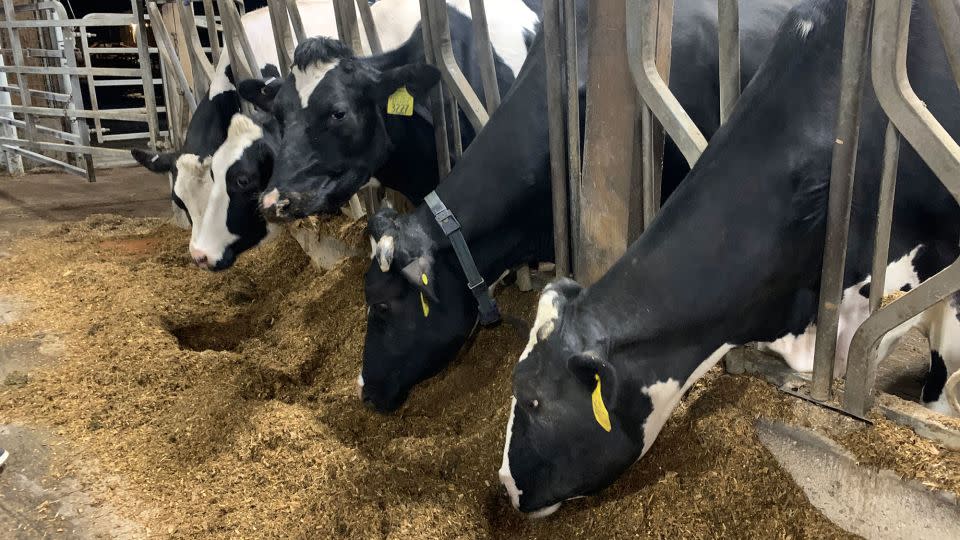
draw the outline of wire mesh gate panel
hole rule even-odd
[[[94,159],[131,162],[126,150],[102,146],[108,142],[147,139],[155,146],[159,135],[156,103],[153,85],[159,82],[152,77],[149,53],[144,40],[137,38],[137,47],[90,47],[91,29],[119,28],[133,33],[135,38],[143,35],[144,22],[138,18],[135,3],[130,14],[98,14],[80,19],[70,19],[60,1],[45,1],[15,6],[13,0],[2,0],[2,30],[4,64],[0,69],[0,122],[4,126],[0,142],[11,172],[22,172],[22,157],[95,180]],[[99,108],[98,88],[123,87],[142,87],[142,106],[107,109]],[[136,60],[130,68],[96,67],[94,58],[108,54],[131,54]],[[113,134],[103,123],[116,121],[146,127]],[[85,107],[81,86],[85,82],[91,106]],[[88,122],[93,122],[97,145],[92,142]],[[24,45],[27,34],[37,36],[31,46]],[[66,153],[66,158],[54,157]]]

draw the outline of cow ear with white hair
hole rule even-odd
[[[393,208],[383,208],[369,218],[367,228],[370,235],[372,248],[371,259],[377,259],[381,272],[388,272],[393,262],[399,229],[397,222],[399,215]]]
[[[249,79],[241,81],[237,88],[241,98],[253,104],[258,108],[264,111],[268,111],[272,110],[273,102],[282,85],[282,79],[271,77],[265,80],[255,79]]]

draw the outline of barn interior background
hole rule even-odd
[[[4,17],[0,25],[3,65],[0,69],[0,141],[9,172],[18,173],[35,166],[52,167],[94,181],[100,168],[132,163],[127,150],[133,146],[177,147],[190,114],[190,102],[203,94],[202,67],[192,60],[200,52],[212,60],[218,47],[233,47],[242,56],[242,42],[211,43],[210,23],[220,41],[225,38],[219,18],[207,17],[203,2],[193,2],[194,17],[186,19],[178,2],[151,2],[163,20],[164,30],[159,33],[143,0],[44,2],[3,0]],[[544,1],[544,20],[551,73],[549,95],[557,254],[557,275],[572,275],[587,283],[598,278],[654,218],[659,200],[657,177],[665,131],[687,142],[693,160],[703,146],[655,79],[669,72],[671,0],[635,1],[614,0],[590,3],[590,79],[604,82],[590,89],[582,154],[575,94],[577,45],[571,0]],[[748,350],[732,354],[726,366],[732,373],[756,373],[771,379],[784,390],[852,416],[865,416],[873,391],[873,372],[856,374],[864,382],[853,397],[833,394],[829,367],[820,369],[819,389],[811,391],[812,382]],[[875,402],[882,414],[952,448],[960,446],[958,431],[905,400],[881,393]],[[721,85],[725,118],[739,93],[736,41],[736,2],[721,2]],[[338,243],[331,259],[329,242],[313,230],[307,235],[299,226],[291,231],[306,251],[327,268],[334,267],[344,252]],[[454,76],[448,72],[444,80],[446,102],[473,111],[477,118],[496,109],[457,88]],[[853,65],[846,73],[848,91],[855,93],[869,67]],[[916,306],[909,298],[885,313],[896,315],[883,324],[905,320]],[[866,2],[850,1],[862,24],[848,29],[851,34],[868,32]],[[831,230],[845,228],[842,203],[831,213]],[[770,428],[765,435],[785,448],[790,435]],[[632,9],[647,25],[628,26],[623,10]],[[838,169],[833,183],[842,193],[844,171]],[[341,36],[359,39],[356,28],[342,28]],[[823,304],[836,302],[836,292],[824,291]],[[459,149],[442,148],[441,164]],[[247,0],[243,9],[252,10],[267,3]],[[835,257],[824,271],[838,276]],[[857,479],[868,489],[875,477]],[[64,26],[49,23],[58,19],[74,21]],[[846,56],[855,59],[857,42]],[[5,15],[16,11],[16,24]],[[684,442],[677,429],[672,440]],[[890,487],[903,500],[916,494],[901,494]],[[832,350],[817,356],[833,358]],[[507,521],[513,528],[530,527]],[[487,493],[471,494],[482,501]],[[509,341],[505,330],[497,338]],[[877,298],[872,310],[881,311]],[[843,114],[857,115],[850,107]],[[376,206],[367,198],[368,210]]]

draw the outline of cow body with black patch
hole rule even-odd
[[[761,340],[788,356],[791,365],[809,370],[813,348],[783,341],[802,336],[815,320],[825,228],[828,188],[838,102],[845,1],[810,0],[791,11],[780,28],[771,53],[741,97],[730,120],[717,132],[689,175],[664,206],[649,229],[599,281],[587,289],[570,280],[558,280],[544,291],[528,346],[514,372],[512,412],[508,423],[500,477],[517,509],[542,515],[552,512],[566,499],[593,493],[609,485],[648,450],[684,392],[734,345]],[[960,210],[957,203],[908,144],[902,144],[886,291],[914,286],[957,258],[960,233]],[[867,315],[862,288],[869,278],[885,118],[870,87],[863,98],[863,119],[841,314],[851,332]],[[955,139],[960,133],[959,97],[926,2],[917,2],[913,10],[907,66],[914,90]],[[942,373],[960,368],[960,332],[955,299],[948,299],[889,334],[880,345],[880,358],[908,328],[915,327],[928,334],[934,354],[923,398],[934,406],[942,390]]]
[[[362,58],[336,40],[313,39],[296,48],[293,71],[276,90],[250,84],[243,92],[262,107],[272,109],[283,129],[279,158],[261,207],[268,219],[283,221],[336,211],[374,176],[382,185],[395,189],[417,204],[439,182],[434,132],[427,94],[439,81],[439,71],[425,64],[423,40],[419,28],[405,44],[384,54]],[[492,0],[485,3],[500,93],[509,90],[524,59],[539,17],[522,0]],[[453,53],[471,87],[484,100],[468,1],[460,0],[447,2]],[[414,105],[402,114],[388,114],[388,100],[402,88],[410,95]],[[467,147],[475,133],[461,112],[462,144]]]
[[[378,410],[389,411],[401,405],[414,385],[442,370],[453,359],[476,324],[478,311],[454,252],[425,205],[409,216],[398,217],[390,210],[371,218],[370,229],[376,242],[373,261],[366,275],[366,296],[369,312],[361,379],[364,399]],[[459,220],[480,271],[489,284],[506,270],[527,262],[553,260],[553,250],[545,87],[546,75],[542,49],[533,50],[512,91],[449,177],[436,190]],[[717,41],[716,4],[711,0],[680,0],[675,7],[671,88],[707,137],[719,126],[719,97],[717,89]],[[745,5],[741,11],[744,80],[749,80],[769,50],[778,23],[794,0]],[[663,192],[668,195],[689,170],[682,156],[671,141],[666,150]],[[587,39],[580,35],[580,81],[585,81]],[[586,2],[578,4],[578,29],[586,30]],[[414,263],[425,272],[434,292],[426,291],[419,274],[411,271]],[[581,84],[581,110],[584,103],[585,85]],[[429,303],[429,315],[424,315],[423,303]]]

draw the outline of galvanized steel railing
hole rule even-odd
[[[896,174],[897,130],[901,133],[954,197],[960,203],[960,146],[933,116],[911,88],[906,69],[906,60],[912,4],[909,0],[873,2],[861,0],[864,4],[873,3],[873,20],[871,72],[877,98],[890,120],[885,147],[883,183],[894,184]],[[848,365],[843,407],[848,413],[863,417],[871,405],[876,375],[877,351],[881,339],[888,332],[960,289],[960,261],[957,261],[889,305],[874,312],[856,331],[848,355]],[[931,4],[955,79],[960,89],[960,68],[957,49],[960,32],[960,4],[946,0],[931,0]],[[893,186],[888,185],[881,192],[877,237],[877,245],[889,244],[889,224],[892,219]],[[871,309],[876,305],[875,298],[882,293],[882,280],[873,280],[871,284]],[[882,250],[875,252],[874,268],[886,265],[886,260],[881,260]],[[852,111],[843,109],[840,115],[850,115]],[[822,364],[828,359],[817,359]]]
[[[129,160],[129,154],[124,150],[91,145],[88,120],[92,120],[98,143],[145,138],[155,145],[159,135],[157,114],[165,109],[156,107],[153,78],[150,72],[150,51],[144,40],[138,40],[138,47],[89,47],[88,29],[102,27],[135,27],[143,35],[143,20],[134,1],[132,14],[99,14],[81,19],[70,19],[59,1],[43,1],[15,6],[13,0],[3,0],[0,27],[4,29],[12,64],[0,66],[0,121],[2,125],[0,145],[7,156],[8,169],[12,172],[22,172],[21,158],[26,158],[95,180],[94,157]],[[145,104],[143,108],[101,109],[97,98],[97,88],[105,86],[128,86],[142,85]],[[93,67],[91,60],[96,54],[137,53],[140,68]],[[142,122],[148,126],[146,132],[109,134],[102,124],[103,119]],[[21,31],[35,28],[40,38],[40,48],[35,49],[22,46]],[[49,86],[61,90],[57,92],[29,88],[28,76],[43,77]],[[90,94],[91,108],[84,108],[80,87],[80,77],[85,77]],[[62,130],[37,123],[40,117],[60,118],[63,124]],[[47,155],[41,151],[66,153],[75,156],[76,165]],[[27,66],[26,58],[41,58],[44,66]],[[80,53],[85,65],[77,66],[77,34],[81,40]],[[39,19],[20,19],[17,13],[38,13]],[[14,105],[9,98],[11,91],[19,96],[20,104]],[[38,134],[49,136],[61,142],[40,141]],[[9,84],[6,77],[11,74],[17,77],[17,86]],[[97,77],[127,77],[123,79],[102,80]],[[27,137],[21,139],[16,132],[21,128]]]

